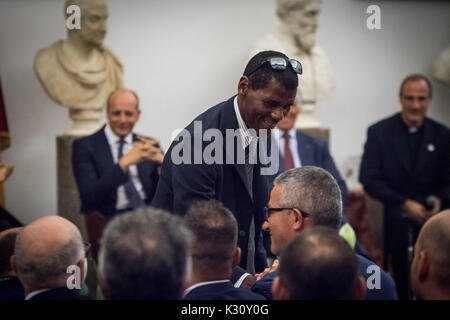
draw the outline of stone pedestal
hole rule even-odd
[[[72,142],[79,137],[72,136],[64,136],[66,135],[56,137],[57,151],[57,188],[58,214],[72,222],[78,227],[83,237],[86,241],[88,240],[84,218],[84,216],[80,214],[80,204],[78,190],[73,175],[71,158],[72,156]]]
[[[80,138],[77,136],[73,136],[63,135],[56,138],[57,152],[57,184],[58,214],[75,224],[79,229],[84,240],[89,241],[87,234],[84,215],[80,214],[80,204],[79,195],[73,174],[71,157],[72,159],[72,144],[75,139]],[[90,257],[88,257],[88,270],[85,282],[88,288],[89,295],[94,299],[96,298],[98,289],[97,280],[97,270],[95,261]]]
[[[300,131],[311,136],[327,141],[330,146],[330,129],[328,128],[299,128]],[[302,117],[302,114],[301,114],[299,118]]]

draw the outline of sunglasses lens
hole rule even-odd
[[[299,73],[297,74],[302,74],[302,66],[300,62],[296,60],[292,59],[290,59],[290,62],[295,72]]]
[[[275,57],[270,59],[270,63],[272,68],[278,70],[285,70],[287,66],[286,60],[283,58],[279,58]]]

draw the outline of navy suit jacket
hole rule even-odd
[[[360,275],[364,277],[366,284],[366,292],[363,300],[396,300],[397,298],[395,283],[389,275],[380,267],[375,264],[371,261],[358,254],[357,255]],[[256,293],[262,295],[268,299],[273,300],[272,290],[271,290],[273,281],[278,275],[278,269],[276,271],[266,274],[252,286],[251,290]],[[371,279],[379,270],[379,277],[380,275],[379,290],[375,287],[371,289],[367,288],[367,280],[370,278],[369,284],[376,283]],[[368,266],[374,266],[378,268],[376,272],[370,269],[368,273]]]
[[[298,129],[296,133],[297,143],[297,150],[302,166],[316,166],[326,170],[336,179],[341,191],[343,201],[345,201],[347,194],[347,189],[345,181],[342,178],[329,151],[328,143],[324,140],[313,137],[301,132]],[[280,174],[285,171],[284,168],[284,159],[281,153],[279,153],[279,171],[274,175],[269,176],[269,186],[272,187],[274,179]]]
[[[111,217],[116,213],[117,191],[118,187],[127,181],[128,175],[123,172],[118,163],[114,164],[112,153],[104,131],[104,126],[101,129],[92,135],[78,139],[73,142],[72,163],[73,171],[80,195],[82,213],[89,213],[96,210],[106,216]],[[149,204],[153,197],[159,177],[158,170],[158,163],[147,160],[137,164],[138,175],[146,196],[146,203]],[[136,135],[133,133],[133,141],[137,140]]]
[[[72,290],[64,287],[62,288],[55,288],[38,294],[30,298],[29,300],[92,300],[90,297],[86,296],[80,296],[79,290],[75,289]]]
[[[184,300],[266,300],[265,297],[242,288],[235,288],[230,280],[229,282],[218,283],[203,285],[195,288],[189,292],[184,298]]]
[[[442,209],[450,206],[450,130],[433,120],[426,118],[423,125],[423,139],[419,147],[418,155],[413,169],[411,159],[414,155],[410,154],[408,143],[408,132],[404,127],[400,112],[393,116],[383,120],[369,127],[360,169],[360,180],[368,194],[382,202],[387,207],[397,207],[409,198],[425,204],[427,196],[432,195],[438,196],[443,200]]]
[[[269,195],[266,176],[260,175],[261,164],[254,164],[252,193],[249,192],[248,181],[244,164],[238,164],[235,157],[237,148],[242,148],[241,138],[237,136],[234,140],[234,155],[227,151],[225,147],[226,130],[234,131],[239,128],[234,108],[233,97],[209,109],[200,115],[185,128],[192,139],[184,139],[180,142],[174,141],[165,156],[161,171],[161,175],[153,201],[152,206],[164,209],[183,216],[194,202],[200,200],[216,199],[222,202],[234,215],[238,223],[238,246],[242,249],[241,267],[246,268],[249,231],[252,216],[254,216],[255,232],[255,272],[262,272],[267,265],[265,249],[262,245],[262,236],[261,229],[264,218],[263,207],[267,204]],[[206,165],[203,160],[200,164],[196,164],[192,161],[195,153],[199,151],[201,155],[209,143],[204,142],[194,146],[194,121],[200,121],[203,132],[208,129],[214,129],[219,130],[223,138],[223,164],[215,163]],[[191,148],[190,163],[175,164],[172,160],[172,152],[177,153],[181,142]],[[230,159],[232,163],[225,163]]]

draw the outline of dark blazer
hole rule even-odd
[[[218,283],[203,285],[195,288],[188,293],[184,298],[184,300],[267,300],[262,296],[242,288],[235,288],[230,280],[229,282]]]
[[[22,284],[18,278],[14,276],[3,276],[5,277],[0,277],[0,300],[24,300],[25,298],[25,292]]]
[[[242,250],[241,267],[246,268],[249,231],[252,214],[255,220],[255,268],[257,272],[262,272],[267,265],[265,251],[262,244],[261,228],[264,220],[263,207],[267,204],[269,196],[266,177],[260,175],[260,163],[255,164],[253,172],[253,192],[250,194],[245,169],[245,165],[236,163],[236,159],[225,149],[226,128],[235,130],[239,128],[236,116],[232,97],[227,101],[221,103],[209,109],[200,115],[186,127],[186,132],[194,138],[194,121],[201,121],[203,132],[208,129],[218,129],[224,138],[223,149],[223,164],[214,163],[209,165],[204,163],[196,164],[192,161],[196,151],[202,153],[210,142],[205,142],[197,146],[193,144],[193,139],[182,139],[182,143],[187,147],[191,147],[192,151],[190,155],[191,164],[184,163],[176,164],[172,161],[172,151],[178,155],[180,143],[174,141],[165,156],[161,171],[161,175],[152,205],[179,214],[184,215],[193,202],[200,200],[216,199],[222,202],[234,215],[238,223],[238,245]],[[238,135],[235,140],[235,151],[242,147],[241,139]],[[227,164],[225,160],[231,160],[231,164]],[[238,154],[234,151],[234,157]]]
[[[407,199],[412,199],[424,204],[428,195],[436,195],[448,203],[450,199],[450,130],[431,119],[425,118],[423,138],[419,148],[415,168],[411,164],[411,156],[408,145],[408,132],[403,128],[404,124],[399,113],[369,127],[360,170],[360,180],[367,192],[375,198],[383,202],[385,206],[399,206]]]
[[[97,210],[106,216],[111,217],[116,213],[117,192],[117,188],[126,182],[128,177],[122,170],[118,164],[114,164],[112,154],[104,130],[105,126],[92,135],[78,139],[73,142],[72,164],[74,176],[78,187],[81,201],[81,213],[88,213]],[[159,165],[155,162],[147,160],[137,164],[138,175],[146,195],[146,201],[148,205],[153,197],[159,177],[157,169]],[[133,141],[137,140],[136,135],[133,133]]]
[[[297,151],[301,161],[302,166],[316,166],[327,170],[336,180],[341,190],[342,198],[344,202],[347,196],[347,187],[345,182],[342,178],[329,151],[328,143],[324,140],[310,136],[297,130],[296,134],[297,142]],[[280,174],[285,171],[284,168],[284,160],[282,154],[279,153],[279,171],[274,175],[269,176],[269,186],[272,187],[274,179]]]
[[[380,267],[375,264],[371,261],[358,254],[357,255],[359,266],[359,272],[362,277],[364,277],[366,284],[366,292],[363,300],[396,300],[397,298],[395,283],[389,275]],[[278,275],[278,270],[267,274],[255,283],[251,289],[255,293],[262,295],[268,299],[273,300],[272,290],[271,290],[273,281]],[[379,290],[375,287],[371,289],[367,288],[367,281],[370,277],[369,283],[371,284],[376,282],[371,279],[379,270]],[[368,270],[369,265],[377,267],[377,271]]]
[[[79,290],[74,289],[72,290],[64,287],[62,288],[57,288],[46,291],[43,292],[31,297],[29,300],[93,300],[89,297],[85,296],[80,296],[79,291]]]

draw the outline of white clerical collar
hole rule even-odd
[[[244,149],[250,144],[253,139],[258,138],[255,132],[250,131],[244,121],[240,113],[240,112],[237,100],[237,95],[234,99],[234,108],[238,123],[239,127],[239,129]]]
[[[408,128],[408,132],[411,133],[415,133],[419,130],[417,129],[419,128],[411,126],[409,127]]]
[[[105,127],[104,131],[109,144],[111,145],[115,145],[120,141],[121,137],[116,135],[112,130],[109,124],[108,123]],[[132,137],[132,133],[130,132],[124,139],[127,144],[132,144],[133,140]]]
[[[212,284],[232,282],[228,279],[226,280],[220,280],[212,281],[200,282],[193,285],[187,288],[184,292],[183,297],[185,296],[194,289],[198,287],[199,287]]]

